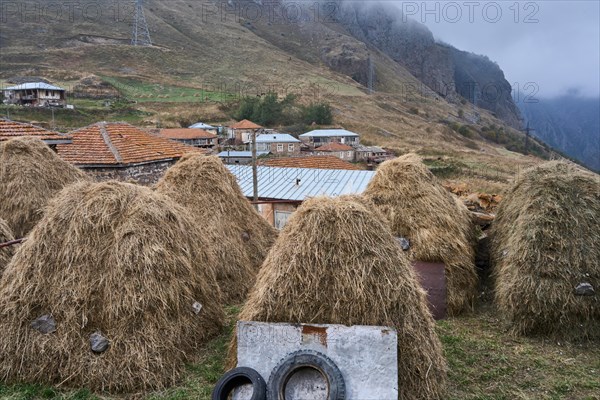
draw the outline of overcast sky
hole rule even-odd
[[[600,0],[574,1],[547,0],[543,1],[482,1],[460,0],[455,2],[441,1],[397,1],[397,5],[410,17],[427,25],[435,37],[460,49],[486,55],[501,66],[509,83],[518,83],[522,89],[527,82],[535,82],[539,88],[538,97],[552,97],[568,93],[574,93],[584,96],[600,97]]]

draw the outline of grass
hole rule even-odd
[[[129,99],[139,103],[152,102],[203,102],[207,101],[222,102],[233,100],[235,95],[227,92],[211,91],[192,87],[178,86],[148,82],[131,78],[102,76],[103,80],[109,83],[117,89],[123,95]]]
[[[600,350],[597,346],[557,343],[540,338],[513,337],[506,334],[502,323],[491,306],[484,303],[471,315],[439,321],[437,328],[449,366],[450,400],[600,400]],[[152,400],[186,400],[209,399],[213,386],[224,371],[224,361],[239,307],[229,307],[227,311],[228,323],[222,334],[207,344],[200,359],[186,367],[185,376],[179,385],[168,390],[135,396]],[[115,397],[90,393],[87,389],[68,390],[32,385],[4,386],[0,383],[0,399],[13,400],[39,400],[46,399],[69,400],[112,400],[127,398],[132,396]]]

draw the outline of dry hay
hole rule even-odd
[[[243,195],[233,175],[227,169],[219,158],[214,156],[186,155],[177,164],[170,168],[156,186],[157,191],[167,195],[191,211],[198,225],[202,227],[212,243],[216,251],[219,265],[217,277],[225,302],[230,304],[243,302],[256,277],[259,268],[276,237],[276,230],[262,217],[256,211]]]
[[[564,162],[552,161],[527,170],[517,180],[499,207],[492,233],[492,257],[494,269],[496,303],[502,315],[506,317],[514,333],[534,335],[538,334],[571,340],[600,338],[600,187],[600,177]],[[575,296],[575,288],[581,283],[590,283],[597,294],[590,296]]]
[[[239,320],[273,322],[392,326],[398,331],[399,383],[399,399],[437,399],[445,397],[446,367],[440,343],[435,333],[433,320],[427,306],[425,293],[419,285],[415,271],[386,225],[383,218],[367,200],[354,196],[342,196],[337,198],[316,197],[305,202],[293,215],[269,253],[259,273],[256,284],[239,316]],[[230,349],[230,365],[235,358],[235,338]]]
[[[224,316],[216,283],[215,258],[204,250],[209,245],[197,230],[187,211],[169,199],[146,188],[124,183],[82,183],[68,186],[50,202],[42,219],[16,253],[0,281],[0,381],[65,385],[117,392],[163,388],[176,382],[185,361],[191,358],[198,346],[220,329]],[[42,334],[31,327],[32,321],[50,313],[56,321],[56,333]],[[90,350],[90,335],[98,331],[111,341],[109,349],[100,356]],[[198,314],[193,310],[195,301],[203,306]]]
[[[474,250],[475,230],[468,211],[464,204],[443,188],[436,178],[416,154],[408,154],[385,162],[379,168],[364,193],[365,197],[374,202],[387,218],[393,233],[410,241],[409,255],[415,260],[427,262],[443,262],[446,267],[448,298],[448,313],[455,315],[473,306],[478,281],[475,265],[475,254]]]
[[[0,276],[1,278],[4,269],[11,259],[13,255],[14,251],[14,246],[8,246],[10,247],[0,248]],[[0,218],[0,244],[6,242],[10,241],[14,239],[12,232],[6,221]]]
[[[65,186],[74,182],[87,179],[84,173],[62,159],[40,140],[36,138],[25,137],[13,139],[0,143],[0,200],[0,217],[6,220],[17,238],[25,236],[33,227],[42,216],[42,210],[49,200],[54,196]]]

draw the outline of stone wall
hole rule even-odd
[[[133,181],[139,184],[146,185],[151,185],[157,182],[162,177],[166,170],[176,162],[176,160],[168,160],[170,161],[165,161],[120,167],[105,167],[81,168],[87,173],[99,181],[117,180],[120,181]]]

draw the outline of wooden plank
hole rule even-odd
[[[447,315],[447,284],[445,270],[445,265],[442,263],[435,263],[418,261],[414,261],[413,266],[418,274],[419,280],[423,288],[426,289],[429,308],[435,320],[444,319]]]

